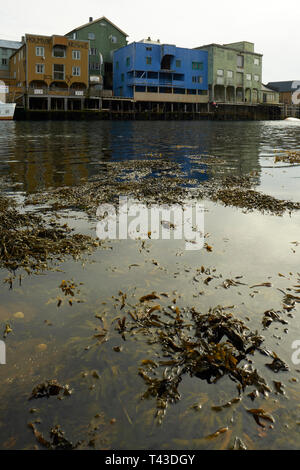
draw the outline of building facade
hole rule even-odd
[[[95,20],[91,17],[88,23],[74,29],[65,35],[70,38],[89,41],[89,71],[90,81],[93,83],[103,84],[104,89],[112,89],[113,81],[112,75],[113,63],[113,52],[127,44],[127,40],[126,39],[128,35],[110,21],[105,16]]]
[[[208,88],[207,73],[208,55],[206,51],[182,48],[167,44],[162,44],[158,41],[153,41],[149,39],[132,43],[114,52],[114,64],[113,68],[114,76],[113,90],[115,96],[131,98],[137,101],[159,102],[202,103],[208,103]]]
[[[81,109],[85,106],[84,100],[90,98],[89,91],[88,61],[89,51],[89,45],[88,41],[71,40],[64,36],[46,36],[27,34],[24,38],[24,44],[10,57],[10,77],[13,84],[12,88],[15,94],[16,101],[20,97],[26,98],[24,103],[26,108],[35,109],[60,109],[64,110]]]
[[[300,104],[300,81],[294,80],[296,81],[289,81],[269,82],[266,86],[279,93],[279,98],[280,102],[289,105],[297,104],[296,105]]]
[[[280,102],[280,97],[278,92],[262,84],[261,87],[261,91],[260,102],[264,104],[279,104]]]
[[[3,81],[9,80],[9,60],[12,54],[22,46],[22,44],[23,43],[14,41],[2,40],[0,38],[0,80],[5,80]]]
[[[204,50],[208,52],[208,79],[210,100],[213,101],[227,103],[258,103],[260,98],[261,85],[262,81],[262,54],[254,52],[254,44],[249,42],[240,42],[221,45],[219,44],[212,44],[199,47],[196,50]]]

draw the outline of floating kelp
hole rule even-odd
[[[71,390],[69,385],[63,385],[59,384],[57,380],[53,380],[47,381],[36,386],[33,390],[30,397],[29,396],[29,400],[34,399],[42,398],[45,397],[49,398],[51,396],[58,396],[61,392],[64,396],[68,396],[72,394],[72,390]]]
[[[8,198],[1,196],[0,203],[0,266],[8,269],[14,272],[19,268],[23,268],[29,273],[33,271],[35,272],[51,268],[50,264],[56,260],[63,260],[64,257],[71,256],[76,260],[82,252],[91,250],[100,245],[99,242],[86,235],[72,233],[72,230],[66,225],[61,225],[52,221],[48,222],[44,220],[39,216],[31,212],[21,212],[21,208]]]
[[[257,183],[257,179],[250,175],[238,177],[234,176],[225,176],[203,181],[199,188],[197,180],[187,176],[179,163],[160,158],[156,160],[112,162],[103,164],[101,173],[88,182],[77,186],[60,188],[45,192],[37,193],[28,197],[26,204],[47,204],[48,210],[71,209],[83,210],[94,217],[97,209],[101,203],[117,203],[119,196],[127,196],[148,204],[183,204],[184,200],[191,198],[201,199],[206,198],[229,205],[249,210],[256,210],[281,215],[286,211],[300,210],[300,204],[289,201],[280,200],[254,190],[253,186]],[[175,228],[173,223],[168,222],[168,229]],[[207,244],[206,249],[211,252],[212,248]],[[151,239],[151,231],[147,234]]]
[[[275,157],[275,163],[282,162],[293,164],[295,164],[300,163],[300,151],[298,150],[286,150],[283,154],[277,155]]]
[[[81,443],[79,442],[74,445],[69,441],[65,437],[65,433],[61,429],[59,425],[56,426],[50,430],[50,439],[48,440],[44,437],[42,433],[36,427],[35,423],[29,423],[28,426],[33,432],[39,444],[46,448],[50,450],[73,450],[77,448]]]
[[[233,188],[229,188],[227,189],[220,189],[216,191],[215,195],[212,199],[216,201],[220,201],[224,204],[249,210],[257,210],[263,212],[269,212],[278,215],[282,215],[286,211],[300,210],[300,203],[296,203],[291,201],[280,200],[268,195],[263,194],[257,191],[251,189]]]
[[[161,317],[146,314],[150,311],[144,305],[144,309],[136,308],[135,315],[131,316],[137,327],[142,328],[143,333],[149,336],[151,344],[155,343],[161,345],[162,360],[158,362],[150,359],[142,361],[142,365],[139,369],[139,375],[144,379],[148,390],[144,393],[143,398],[155,397],[157,405],[157,416],[160,423],[169,404],[174,403],[181,398],[178,388],[185,374],[204,380],[211,384],[215,383],[227,375],[236,383],[239,396],[220,406],[213,407],[214,411],[219,411],[241,401],[243,393],[247,387],[254,387],[255,393],[253,399],[261,394],[267,397],[271,390],[265,380],[253,366],[250,357],[257,351],[265,355],[267,350],[261,347],[265,339],[257,333],[250,330],[244,323],[220,306],[210,310],[207,314],[198,313],[194,308],[189,310],[190,323],[181,316],[180,308],[176,307],[172,321],[163,321],[162,316],[165,312],[163,308]],[[273,357],[274,361],[271,365],[272,371],[285,370],[285,364],[274,352],[268,352],[268,356]],[[127,331],[133,330],[136,326],[127,324]],[[160,377],[161,366],[167,366]],[[152,377],[151,373],[152,369],[156,370]]]

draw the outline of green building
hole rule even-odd
[[[256,103],[260,101],[261,88],[262,82],[262,54],[254,52],[254,44],[245,41],[221,45],[217,44],[210,44],[196,48],[208,51],[208,79],[210,100],[213,101],[227,103]]]
[[[127,41],[126,39],[128,35],[106,18],[104,16],[95,20],[91,17],[89,18],[89,22],[72,30],[66,34],[67,37],[80,40],[90,40],[89,67],[89,72],[90,82],[102,84],[104,89],[111,90],[113,82],[112,76],[113,68],[113,51],[127,45]]]

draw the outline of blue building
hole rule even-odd
[[[208,51],[175,47],[176,45],[162,44],[158,41],[153,41],[149,39],[132,43],[119,49],[114,52],[113,67],[113,91],[115,96],[134,99],[136,101],[155,102],[208,103]]]

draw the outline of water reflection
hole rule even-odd
[[[31,192],[42,189],[64,185],[73,185],[86,180],[99,172],[105,162],[112,161],[166,157],[179,162],[186,175],[201,180],[211,177],[212,165],[215,171],[239,175],[260,170],[259,157],[264,125],[260,123],[194,122],[95,122],[47,121],[45,122],[14,122],[9,125],[0,123],[0,172],[11,179],[15,183],[22,183],[24,191]]]

